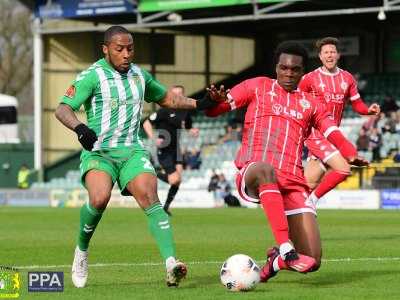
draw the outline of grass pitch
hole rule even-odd
[[[172,221],[179,258],[188,264],[189,271],[188,276],[178,289],[167,288],[165,284],[165,270],[155,244],[147,229],[147,220],[140,209],[108,209],[98,227],[91,243],[89,262],[89,278],[87,288],[75,289],[70,280],[70,266],[72,262],[79,216],[79,209],[57,208],[18,208],[0,207],[0,265],[18,267],[22,278],[20,299],[183,299],[392,299],[400,299],[400,211],[338,211],[327,210],[318,212],[323,245],[324,261],[320,271],[304,275],[284,271],[266,284],[259,284],[254,291],[243,293],[233,293],[226,290],[219,282],[219,272],[222,262],[232,254],[245,253],[263,264],[265,248],[273,244],[273,240],[261,209],[173,209]],[[63,271],[65,278],[64,293],[27,293],[27,275],[28,271]]]

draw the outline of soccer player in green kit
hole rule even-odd
[[[104,57],[79,74],[65,93],[55,113],[58,120],[68,128],[74,131],[83,147],[80,166],[82,183],[88,191],[89,201],[80,209],[80,226],[72,269],[72,282],[78,288],[85,287],[88,276],[88,250],[89,242],[109,201],[114,183],[117,182],[123,195],[132,195],[146,214],[150,231],[156,242],[166,266],[168,286],[177,286],[187,273],[185,264],[176,259],[175,246],[169,217],[162,208],[157,195],[157,178],[153,167],[138,135],[143,104],[143,100],[156,103],[163,107],[178,109],[204,110],[216,104],[207,96],[197,101],[193,99],[171,93],[148,73],[133,63],[134,45],[132,36],[126,28],[119,26],[112,26],[105,31],[103,49]],[[74,112],[82,106],[86,109],[87,125],[79,121]]]

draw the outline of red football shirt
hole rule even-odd
[[[306,92],[310,92],[319,98],[326,104],[327,108],[333,117],[337,126],[339,126],[341,122],[344,109],[346,104],[349,100],[354,101],[360,99],[360,95],[358,91],[356,82],[352,75],[348,72],[339,68],[338,67],[336,73],[331,73],[325,72],[321,67],[304,75],[299,85],[299,89]]]
[[[312,127],[316,128],[327,136],[337,128],[332,120],[328,118],[329,114],[321,103],[319,103],[313,95],[298,90],[291,92],[286,91],[274,80],[267,77],[257,77],[242,82],[231,89],[228,97],[231,110],[242,107],[247,106],[243,131],[242,145],[238,152],[235,163],[240,170],[248,161],[264,161],[273,165],[276,171],[298,178],[303,179],[302,156],[303,143],[309,134]]]

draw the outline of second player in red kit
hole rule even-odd
[[[303,91],[313,93],[318,99],[320,103],[325,105],[333,120],[338,127],[341,122],[345,106],[350,102],[354,111],[362,115],[377,115],[380,111],[379,105],[374,103],[368,107],[362,100],[358,91],[356,81],[350,73],[342,69],[337,66],[340,55],[337,47],[339,42],[336,38],[331,37],[327,37],[320,40],[316,43],[322,66],[309,73],[304,76],[299,85],[299,89]],[[305,144],[309,150],[309,160],[305,170],[305,176],[311,189],[314,189],[311,198],[314,203],[321,197],[347,178],[351,173],[349,164],[332,143],[326,139],[320,131],[313,129],[310,137],[306,140]],[[329,172],[323,177],[328,168],[330,168]]]

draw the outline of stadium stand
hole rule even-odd
[[[234,158],[240,145],[240,141],[230,140],[224,142],[222,138],[226,133],[226,128],[235,117],[232,112],[216,119],[212,119],[202,115],[195,116],[193,126],[200,129],[199,138],[193,138],[183,130],[181,137],[181,144],[184,151],[195,149],[201,151],[201,165],[199,169],[193,170],[185,170],[182,188],[195,189],[206,189],[211,175],[214,169],[218,173],[223,173],[231,184],[235,186],[233,181],[235,176],[236,170],[233,163]],[[341,130],[355,145],[362,127],[369,137],[372,128],[377,126],[381,139],[379,153],[382,163],[374,164],[372,168],[363,171],[363,173],[355,172],[344,182],[337,187],[340,189],[356,189],[362,187],[379,187],[380,183],[385,187],[397,186],[398,181],[394,180],[396,168],[392,169],[394,155],[400,152],[400,110],[392,114],[381,114],[380,118],[370,117],[361,117],[352,111],[348,104],[341,126]],[[386,95],[391,95],[396,99],[400,99],[400,88],[397,84],[400,80],[400,74],[386,74],[382,75],[370,75],[362,76],[363,86],[362,92],[366,103],[379,102],[382,106]],[[80,188],[80,175],[78,170],[69,170],[64,177],[56,177],[42,183],[33,183],[32,188],[37,189],[52,189],[56,188],[71,189]],[[156,148],[150,141],[145,140],[146,146],[155,158]],[[371,162],[374,158],[372,149],[360,153]],[[168,185],[159,180],[159,189],[167,189]]]

